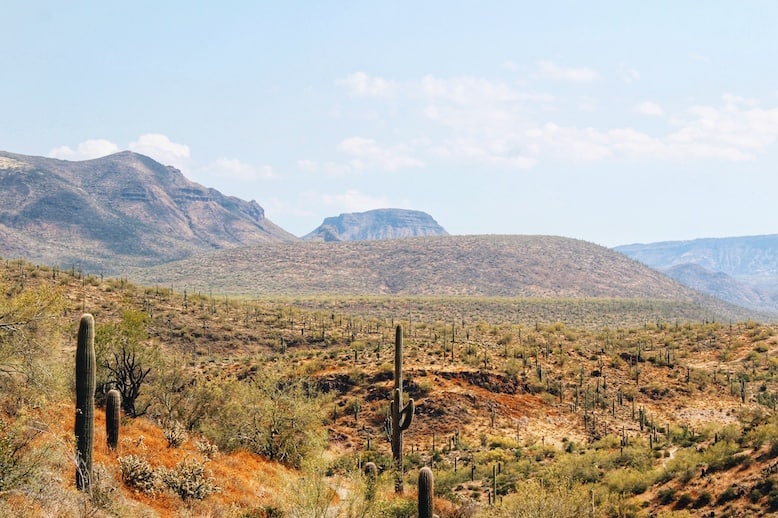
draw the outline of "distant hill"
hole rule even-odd
[[[163,165],[145,156],[127,151],[93,160],[74,162],[0,152],[0,256],[25,258],[32,261],[61,266],[77,265],[91,271],[117,272],[128,266],[144,266],[187,257],[196,252],[275,241],[291,241],[297,239],[267,219],[261,206],[222,194],[187,179],[175,168]]]
[[[762,311],[776,311],[775,301],[770,294],[746,284],[723,272],[713,272],[697,264],[687,263],[670,267],[662,272],[684,285],[737,305]]]
[[[727,315],[732,318],[749,318],[754,313],[730,306],[681,285],[658,272],[607,248],[575,239],[547,236],[445,236],[373,241],[327,243],[319,242],[278,243],[225,250],[134,272],[130,276],[140,283],[178,286],[246,296],[271,295],[308,295],[325,294],[360,295],[520,297],[587,299],[594,298],[646,299],[683,302],[705,308],[709,315]]]
[[[377,240],[427,236],[443,236],[449,234],[428,214],[420,211],[388,208],[374,210],[358,213],[345,213],[338,216],[326,218],[320,226],[310,233],[303,237],[304,240],[332,242],[339,241],[358,241]]]
[[[778,311],[778,235],[702,239],[617,246],[615,250],[663,272],[683,283],[729,302],[759,310]],[[700,267],[693,270],[690,265]]]

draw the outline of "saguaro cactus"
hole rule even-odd
[[[87,491],[90,489],[92,470],[92,458],[94,434],[94,399],[96,383],[95,378],[96,365],[94,345],[94,317],[86,312],[81,318],[78,333],[76,357],[76,401],[75,418],[76,454],[76,485],[79,490]]]
[[[121,395],[117,389],[111,389],[106,395],[106,428],[107,444],[111,450],[115,450],[118,444],[120,423]]]
[[[390,438],[395,471],[395,492],[403,493],[403,438],[402,434],[411,424],[414,412],[414,401],[411,397],[407,403],[403,406],[402,379],[403,335],[401,325],[397,325],[395,339],[395,362],[393,399],[391,405],[391,420],[387,422],[387,432]]]
[[[432,518],[434,513],[434,506],[433,502],[434,492],[434,479],[432,470],[428,467],[424,466],[419,472],[418,485],[418,514],[419,518]]]

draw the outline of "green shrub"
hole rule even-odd
[[[662,505],[668,505],[675,500],[675,496],[676,490],[672,488],[661,489],[658,493],[659,501]]]
[[[769,492],[767,501],[768,507],[767,511],[774,512],[778,511],[778,490],[773,490]]]
[[[716,501],[716,505],[721,505],[725,503],[739,498],[737,487],[731,486],[719,495]]]
[[[19,487],[27,483],[38,470],[42,459],[42,454],[40,450],[30,448],[30,442],[36,434],[24,425],[23,420],[12,425],[0,418],[0,494]]]
[[[218,405],[213,406],[212,413],[204,418],[202,431],[225,452],[240,447],[290,466],[297,468],[325,446],[328,432],[323,424],[324,414],[331,398],[318,393],[315,382],[300,378],[289,379],[281,377],[282,367],[273,365],[274,373],[263,372],[262,378],[251,378],[241,381],[227,379],[214,389],[222,391]]]
[[[712,502],[712,495],[707,491],[703,491],[697,498],[694,502],[693,507],[696,509],[707,506]]]
[[[769,458],[773,458],[778,457],[778,440],[775,440],[771,442],[768,452],[768,456]]]
[[[623,468],[625,469],[613,470],[607,473],[604,478],[604,482],[612,492],[623,494],[632,494],[636,495],[645,492],[648,487],[653,483],[654,478],[652,473],[641,472],[630,468]]]
[[[678,498],[674,507],[677,509],[684,509],[690,506],[693,501],[692,496],[687,493],[682,493]]]

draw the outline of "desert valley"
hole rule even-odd
[[[712,253],[698,254],[696,285],[665,271],[674,266],[669,244],[608,248],[568,237],[519,235],[453,236],[424,212],[393,209],[330,218],[301,240],[269,221],[259,204],[221,195],[144,156],[126,152],[87,162],[70,162],[0,152],[0,242],[2,298],[0,302],[0,509],[12,516],[428,516],[748,516],[778,512],[778,328],[770,281],[778,249],[754,245],[753,237],[728,244],[729,270],[717,269]],[[82,351],[91,341],[93,408],[81,406]],[[87,448],[78,438],[93,437]]]

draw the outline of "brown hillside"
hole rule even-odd
[[[754,314],[719,302],[683,286],[663,275],[605,247],[574,239],[548,236],[504,235],[446,236],[363,242],[321,243],[307,242],[277,243],[226,250],[130,273],[131,278],[148,285],[187,287],[208,292],[249,296],[304,296],[330,294],[361,296],[504,297],[541,299],[560,298],[586,300],[614,298],[620,299],[670,301],[698,306],[698,316],[708,312],[708,318],[731,319],[751,318]]]

